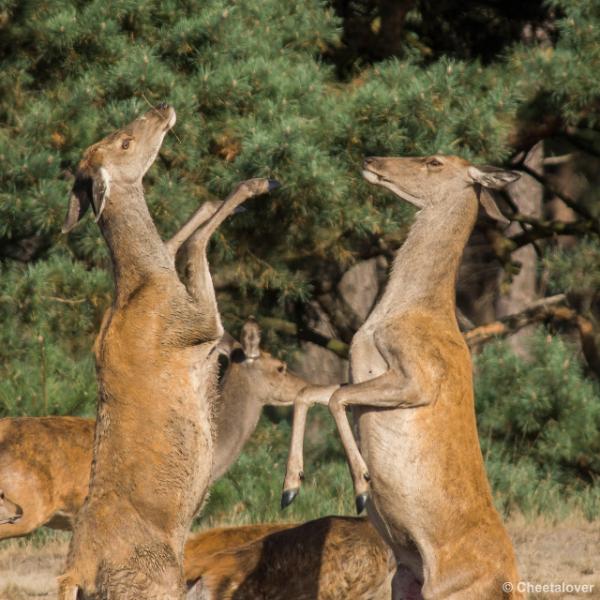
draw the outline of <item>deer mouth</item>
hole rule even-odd
[[[397,183],[371,170],[366,166],[362,171],[363,177],[370,183],[387,188],[399,197],[420,208],[423,207],[423,201],[400,187]]]
[[[23,515],[19,514],[4,519],[0,519],[0,525],[5,524],[13,524],[20,520],[22,516]]]

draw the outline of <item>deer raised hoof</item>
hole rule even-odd
[[[269,179],[271,180],[268,180],[268,192],[274,191],[274,190],[278,189],[281,185],[279,181],[273,179]]]
[[[357,495],[355,499],[355,503],[357,514],[358,515],[362,514],[366,507],[368,498],[368,493],[362,493],[358,495]]]
[[[297,496],[299,492],[299,488],[292,488],[294,489],[284,490],[281,497],[281,509],[283,510],[293,502]]]

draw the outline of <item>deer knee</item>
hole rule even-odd
[[[342,388],[340,388],[332,395],[329,401],[329,410],[333,416],[338,415],[345,412],[346,402],[344,393]]]

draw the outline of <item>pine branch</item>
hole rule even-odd
[[[527,165],[523,161],[516,165],[517,170],[521,170],[529,175],[537,181],[553,195],[559,198],[570,208],[575,212],[592,223],[593,229],[596,233],[600,233],[600,225],[594,217],[586,208],[569,196],[558,189],[550,183],[546,177],[538,173]]]
[[[558,306],[565,305],[567,301],[566,294],[560,294],[550,297],[541,299],[533,303],[520,312],[507,316],[490,323],[470,329],[464,333],[465,340],[470,347],[475,347],[497,337],[505,337],[513,334],[524,327],[531,324],[547,320],[553,313],[553,309]]]
[[[275,330],[287,335],[297,337],[299,340],[312,342],[333,352],[341,358],[347,359],[349,355],[349,345],[340,340],[322,335],[311,328],[301,327],[292,322],[282,319],[270,317],[259,317],[258,320],[261,326]]]
[[[583,354],[590,370],[600,379],[600,336],[596,332],[592,322],[567,305],[567,298],[565,294],[559,294],[554,296],[538,300],[519,312],[502,318],[490,323],[472,329],[464,333],[465,340],[471,349],[479,346],[493,339],[506,337],[515,333],[524,327],[532,324],[552,321],[574,325],[578,330]]]

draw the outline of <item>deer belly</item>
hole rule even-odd
[[[372,479],[372,487],[375,492],[394,497],[394,502],[403,503],[408,501],[411,496],[422,494],[427,485],[425,471],[432,455],[430,440],[424,433],[422,412],[409,409],[368,409],[359,407],[356,416],[361,453],[365,460]]]

